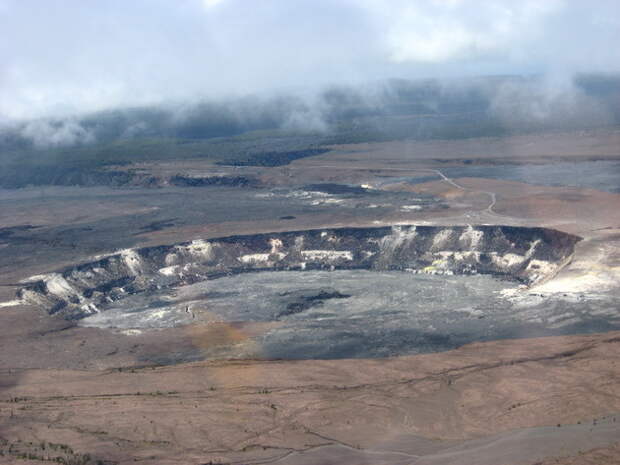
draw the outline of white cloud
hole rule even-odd
[[[66,120],[57,122],[46,120],[36,120],[28,123],[20,130],[20,135],[25,138],[32,141],[35,146],[40,147],[52,147],[67,146],[94,142],[95,138],[93,134],[75,121],[71,120]]]
[[[460,74],[527,73],[551,70],[576,71],[620,71],[620,27],[620,1],[611,0],[581,0],[263,0],[254,3],[247,0],[108,0],[99,3],[80,0],[0,0],[0,31],[12,40],[0,41],[0,118],[24,118],[186,99],[318,86],[328,83],[348,83],[392,77],[456,76]]]
[[[224,2],[226,0],[203,0],[204,5],[208,8],[212,8]]]
[[[402,1],[393,2],[390,8],[385,8],[385,3],[378,0],[366,0],[365,6],[382,21],[385,32],[385,41],[390,58],[396,62],[421,62],[440,63],[452,60],[462,61],[498,57],[506,59],[510,57],[513,51],[521,45],[534,42],[541,36],[545,19],[560,10],[564,4],[559,0],[493,1],[465,2],[461,0],[434,0],[414,2]]]

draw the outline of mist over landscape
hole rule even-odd
[[[602,1],[592,10],[583,2],[482,2],[473,7],[462,1],[382,2],[372,0],[300,2],[265,1],[250,10],[238,0],[185,0],[173,6],[165,2],[114,2],[85,6],[82,2],[54,1],[39,3],[5,0],[0,5],[0,23],[12,40],[0,49],[0,134],[0,185],[74,183],[52,173],[62,169],[85,171],[98,166],[136,162],[144,158],[215,158],[236,163],[269,152],[313,152],[328,144],[404,139],[422,140],[497,136],[541,131],[616,126],[620,119],[619,51],[608,45],[618,38],[619,15],[614,1]],[[278,140],[272,150],[254,142],[258,137]],[[35,177],[24,174],[22,166],[33,168]],[[42,164],[49,175],[35,176]],[[162,143],[156,155],[148,148]]]
[[[562,111],[554,101],[568,95],[578,107],[585,94],[617,91],[620,56],[617,50],[619,15],[615,1],[598,1],[595,9],[580,1],[477,2],[475,6],[463,1],[323,1],[288,2],[268,0],[251,9],[240,0],[184,0],[176,3],[139,1],[86,5],[78,1],[37,2],[5,0],[0,4],[0,26],[10,40],[0,50],[0,121],[8,132],[34,144],[57,146],[152,134],[207,137],[263,127],[284,127],[318,131],[334,120],[336,107],[346,103],[364,113],[388,107],[401,97],[427,111],[436,112],[448,94],[479,94],[457,97],[463,103],[489,105],[501,113],[504,104],[521,96],[538,102],[537,108],[519,108],[520,115],[535,114],[540,120]],[[599,83],[574,84],[585,73],[604,73]],[[476,81],[476,76],[515,76],[511,79]]]
[[[479,134],[466,133],[469,137],[503,131],[604,126],[618,124],[618,102],[620,98],[620,77],[613,75],[580,75],[556,88],[541,76],[512,76],[465,78],[451,81],[394,79],[356,86],[346,85],[332,85],[312,95],[283,94],[269,97],[255,95],[229,100],[209,100],[153,106],[113,109],[94,113],[55,118],[42,118],[4,124],[2,135],[6,149],[25,147],[40,148],[62,147],[150,137],[197,139],[232,136],[251,131],[273,129],[323,135],[338,135],[361,126],[374,132],[365,139],[380,138],[381,129],[393,124],[396,118],[409,116],[409,126],[401,129],[400,137],[424,138],[443,136],[432,132],[441,126],[447,131],[465,117],[481,126],[495,126],[490,128],[479,128]],[[432,125],[433,120],[442,120],[440,125]]]
[[[108,143],[145,139],[165,139],[174,144],[268,130],[288,139],[287,150],[329,143],[357,142],[406,138],[420,139],[490,136],[547,129],[609,126],[617,124],[620,97],[619,52],[608,45],[618,39],[619,12],[614,1],[599,1],[596,8],[588,8],[585,2],[480,2],[473,6],[461,1],[385,2],[313,1],[288,2],[269,0],[250,10],[239,0],[185,0],[172,6],[165,2],[108,2],[101,6],[69,1],[36,2],[4,0],[0,4],[0,24],[11,40],[0,51],[0,141],[2,165],[46,160],[46,149],[99,145],[102,159],[110,158]],[[315,135],[311,143],[291,140],[291,133]],[[201,148],[181,151],[185,157],[201,156]],[[62,163],[68,156],[55,154],[51,160]],[[131,161],[114,155],[110,161]]]

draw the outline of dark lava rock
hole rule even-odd
[[[173,185],[183,187],[199,187],[218,186],[241,187],[253,187],[259,184],[257,180],[253,178],[244,176],[222,176],[192,177],[180,175],[175,175],[168,181]]]
[[[280,294],[280,296],[284,297],[285,309],[279,312],[275,317],[278,318],[299,313],[311,308],[322,305],[325,300],[332,299],[342,299],[351,297],[351,295],[345,294],[331,288],[323,288],[321,289],[307,289],[295,291],[291,291]]]
[[[175,226],[174,222],[178,218],[174,218],[170,219],[162,220],[152,222],[140,228],[140,232],[133,235],[136,235],[142,234],[148,232],[154,232],[158,231]]]
[[[304,189],[309,191],[318,192],[335,195],[345,195],[349,194],[356,195],[376,195],[377,193],[372,190],[359,186],[353,186],[344,184],[330,183],[321,183],[319,184],[313,184],[304,186]]]
[[[8,239],[16,233],[22,232],[26,232],[30,230],[39,228],[41,226],[25,225],[21,225],[19,226],[15,226],[3,228],[0,228],[0,239]]]
[[[281,152],[273,151],[254,153],[249,154],[232,159],[217,162],[216,165],[243,166],[259,166],[274,167],[287,165],[294,160],[309,157],[320,155],[329,152],[329,149],[323,148],[312,148],[310,149],[298,150]]]

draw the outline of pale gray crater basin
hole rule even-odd
[[[127,336],[166,328],[193,325],[228,325],[236,336],[231,344],[214,341],[199,357],[252,358],[322,358],[383,357],[451,349],[469,342],[496,339],[604,331],[620,328],[618,296],[582,296],[578,294],[537,296],[534,290],[537,284],[551,278],[571,260],[578,237],[552,229],[494,225],[458,226],[395,225],[389,227],[316,229],[223,237],[168,245],[123,250],[25,281],[17,297],[57,316],[76,321],[81,325],[123,331]],[[501,293],[519,287],[519,292]]]
[[[80,320],[80,325],[136,331],[197,323],[206,324],[230,323],[237,326],[253,322],[271,322],[266,331],[252,340],[252,344],[245,343],[212,349],[212,357],[244,357],[299,359],[324,358],[380,357],[448,350],[473,341],[603,331],[620,327],[620,314],[611,319],[603,310],[618,306],[618,302],[592,299],[560,300],[546,299],[525,305],[517,304],[503,297],[502,290],[515,288],[518,284],[486,275],[463,275],[441,276],[392,271],[345,270],[317,271],[261,271],[228,276],[146,294],[136,294],[111,304],[107,310]]]

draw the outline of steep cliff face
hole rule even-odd
[[[60,271],[30,278],[17,295],[24,301],[42,306],[50,313],[62,313],[68,318],[79,318],[104,310],[106,305],[129,294],[152,291],[169,286],[176,286],[237,273],[267,270],[347,269],[400,270],[416,273],[445,274],[491,274],[533,285],[557,272],[570,258],[580,237],[549,229],[496,226],[480,226],[472,227],[392,226],[394,227],[325,229],[226,237],[165,246],[129,249]]]

